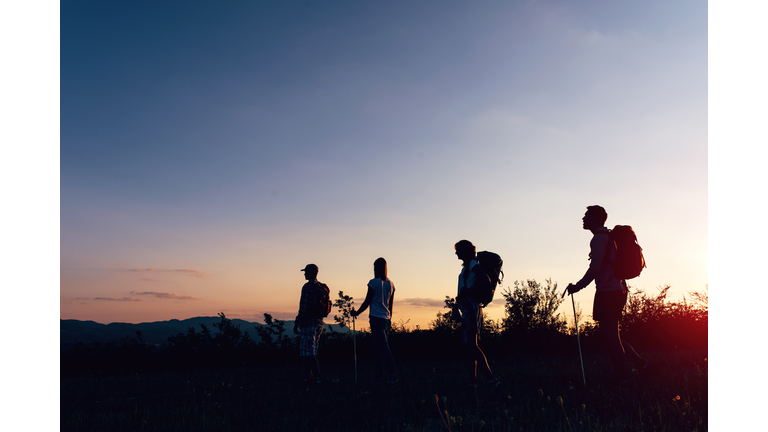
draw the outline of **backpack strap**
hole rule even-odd
[[[608,235],[610,242],[613,246],[613,250],[617,249],[615,242],[612,237],[611,232],[613,232],[609,229],[606,229],[606,231],[600,231],[595,234],[596,237],[599,234],[604,234]],[[610,252],[605,254],[604,253],[603,262],[606,262],[607,258],[610,256]],[[591,260],[591,250],[588,258]]]
[[[613,267],[615,266],[610,262],[609,258],[613,252],[617,252],[618,250],[616,242],[613,238],[611,229],[607,229],[607,231],[600,232],[607,234],[610,240],[609,245],[610,250],[606,251],[603,258],[603,262]]]

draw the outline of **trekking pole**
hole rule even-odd
[[[356,386],[358,382],[357,377],[356,353],[356,349],[355,328],[355,318],[356,317],[352,316],[353,330],[353,342],[354,362],[354,366],[355,382]]]
[[[580,342],[579,330],[578,323],[575,306],[575,301],[572,292],[571,294],[572,302],[574,314],[574,318],[577,335],[577,340],[579,349],[579,353],[582,371],[583,381],[586,388],[586,383],[585,372],[584,368],[582,352]]]

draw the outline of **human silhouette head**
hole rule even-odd
[[[476,252],[476,248],[470,241],[466,240],[461,240],[455,244],[455,252],[458,258],[463,261],[466,261],[475,257]]]
[[[301,270],[305,273],[305,279],[310,281],[316,279],[319,269],[317,265],[313,264],[309,264],[305,266],[305,268]]]
[[[598,228],[603,227],[607,219],[607,214],[606,210],[602,207],[598,205],[587,206],[587,211],[582,219],[583,221],[583,228],[586,230],[590,230]]]
[[[380,258],[376,259],[374,263],[374,277],[379,278],[383,280],[387,280],[387,263],[385,259],[380,257]]]

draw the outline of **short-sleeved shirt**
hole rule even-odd
[[[475,284],[477,276],[475,272],[472,271],[475,266],[479,264],[479,261],[472,259],[468,266],[463,267],[459,275],[458,282],[458,292],[459,296],[462,292],[462,288],[471,287]],[[465,272],[468,274],[465,276]]]
[[[373,290],[373,294],[370,306],[369,316],[390,320],[392,316],[390,308],[390,299],[395,291],[395,287],[390,279],[383,280],[380,278],[374,278],[368,282],[368,287]]]

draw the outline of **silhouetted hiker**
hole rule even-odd
[[[471,386],[477,386],[477,370],[478,364],[489,379],[488,384],[494,386],[499,385],[499,381],[495,378],[488,365],[485,355],[478,345],[477,338],[482,328],[482,308],[475,298],[475,290],[479,290],[484,285],[491,284],[491,280],[480,265],[476,258],[476,247],[467,240],[461,240],[455,244],[455,252],[459,260],[463,262],[463,268],[458,279],[458,293],[456,299],[456,304],[452,310],[451,318],[455,321],[461,320],[462,324],[463,347],[468,365],[468,369]]]
[[[307,281],[302,288],[298,314],[295,320],[294,333],[301,333],[300,342],[300,355],[303,359],[305,370],[305,381],[310,382],[313,376],[317,384],[322,382],[317,355],[320,336],[323,331],[324,323],[323,318],[327,316],[330,311],[330,303],[329,288],[317,280],[318,268],[315,264],[309,264],[302,270]]]
[[[367,292],[364,302],[357,311],[351,310],[352,316],[356,317],[370,306],[369,318],[370,328],[374,343],[375,377],[375,382],[383,382],[385,370],[387,374],[387,383],[392,384],[397,383],[397,375],[394,360],[388,344],[388,335],[390,331],[395,289],[394,284],[387,277],[387,264],[384,258],[378,258],[374,263],[374,274],[375,278],[370,280],[367,286]]]
[[[627,376],[624,369],[625,359],[629,359],[640,372],[648,372],[649,363],[638,355],[631,345],[621,340],[619,332],[619,323],[628,295],[628,288],[625,280],[619,279],[614,273],[614,269],[612,264],[616,262],[616,245],[609,235],[609,231],[604,225],[607,219],[607,212],[600,205],[588,206],[583,219],[583,229],[591,231],[593,236],[590,242],[590,264],[586,273],[577,283],[568,285],[566,290],[569,294],[577,292],[586,287],[594,280],[596,289],[593,306],[593,319],[598,322],[602,340],[608,350],[613,367],[613,380],[620,385],[626,384]]]

